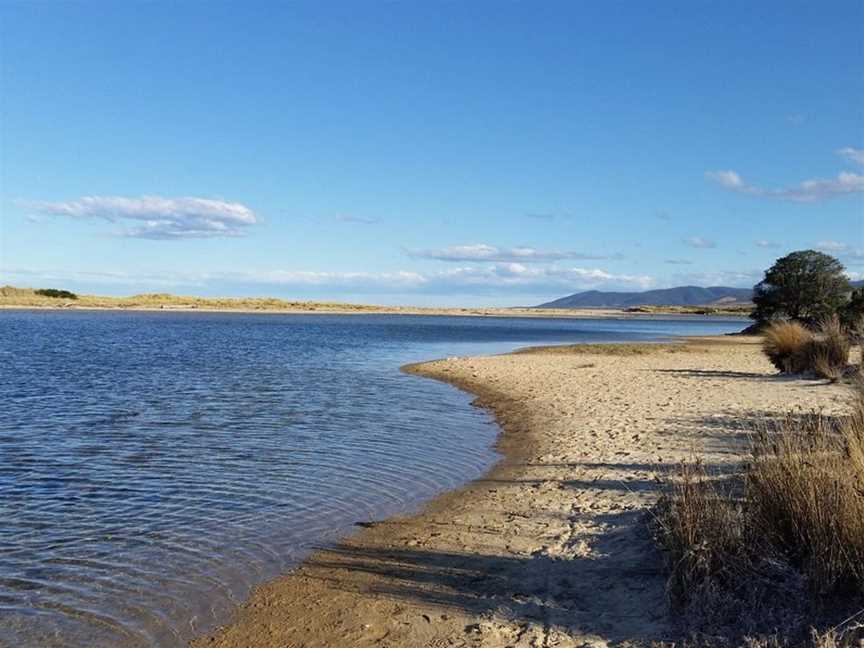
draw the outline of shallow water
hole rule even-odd
[[[525,345],[658,339],[670,335],[725,333],[742,328],[742,322],[726,319],[581,320],[357,315],[353,316],[25,311],[0,312],[0,646],[176,646],[222,621],[253,586],[284,571],[314,548],[343,536],[357,522],[414,510],[422,501],[483,474],[496,460],[493,444],[497,431],[488,414],[468,406],[471,397],[448,386],[398,372],[403,363],[445,356],[502,352]]]

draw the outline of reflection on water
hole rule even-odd
[[[184,313],[0,312],[0,646],[178,646],[226,616],[252,586],[287,569],[315,546],[335,540],[356,522],[411,510],[424,500],[482,474],[496,460],[492,446],[496,431],[486,414],[468,406],[469,397],[445,385],[399,373],[401,363],[442,356],[498,352],[533,343],[651,339],[672,334],[720,333],[741,328],[741,323],[724,320],[684,321],[544,320],[389,316],[306,316]]]

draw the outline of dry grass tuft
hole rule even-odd
[[[849,336],[836,316],[823,322],[820,326],[817,336],[812,341],[810,351],[810,362],[812,370],[820,377],[836,381],[843,377],[848,366],[851,347]]]
[[[796,322],[784,322],[773,323],[764,330],[764,337],[763,350],[765,354],[776,368],[783,373],[801,373],[809,369],[809,350],[814,338],[812,333],[802,325]]]
[[[864,427],[860,418],[854,416],[838,426],[825,417],[813,416],[798,424],[786,420],[774,430],[767,428],[754,434],[752,463],[746,473],[749,525],[772,547],[793,562],[807,578],[817,596],[850,595],[864,593],[864,452]]]
[[[764,330],[763,352],[780,372],[796,374],[811,372],[822,378],[836,381],[844,376],[848,367],[851,344],[847,333],[842,326],[838,318],[834,317],[823,322],[815,334],[796,322],[776,322]]]
[[[745,546],[742,536],[744,532],[740,503],[730,491],[723,491],[719,478],[713,478],[697,459],[694,463],[680,465],[672,495],[662,498],[658,506],[658,520],[662,527],[662,539],[667,555],[670,572],[668,591],[672,600],[678,602],[685,601],[690,593],[714,588],[722,584],[731,585],[740,574],[734,573],[742,562],[740,552]]]
[[[852,646],[862,635],[844,614],[864,607],[864,384],[855,384],[851,415],[839,420],[816,414],[766,422],[753,432],[751,458],[740,477],[731,485],[708,473],[698,462],[681,468],[658,505],[657,536],[668,560],[670,599],[683,611],[690,631],[734,638],[732,645],[743,645],[745,635],[766,637],[782,629],[770,642],[753,640],[750,645]],[[811,631],[813,625],[822,627],[821,634]]]

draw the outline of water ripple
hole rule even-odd
[[[289,568],[311,550],[348,532],[356,522],[409,511],[425,499],[483,473],[496,458],[491,448],[496,431],[487,415],[468,406],[470,397],[446,386],[398,373],[400,363],[455,353],[489,352],[536,342],[646,338],[670,331],[665,327],[562,322],[447,318],[250,316],[246,315],[17,312],[0,312],[0,396],[4,405],[0,425],[0,646],[177,646],[224,618],[254,585]],[[705,332],[734,327],[726,321]]]

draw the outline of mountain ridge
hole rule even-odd
[[[593,290],[576,293],[535,306],[534,308],[624,308],[642,306],[725,306],[746,305],[751,303],[753,290],[749,288],[738,288],[722,286],[703,287],[697,286],[679,286],[671,288],[629,292],[625,291],[603,291]],[[864,280],[849,282],[854,289],[864,288]]]
[[[692,286],[681,286],[672,288],[633,292],[599,291],[595,290],[580,292],[538,305],[536,308],[623,308],[639,306],[682,306],[741,305],[750,303],[753,292],[751,288],[737,288],[721,286],[706,287]]]

